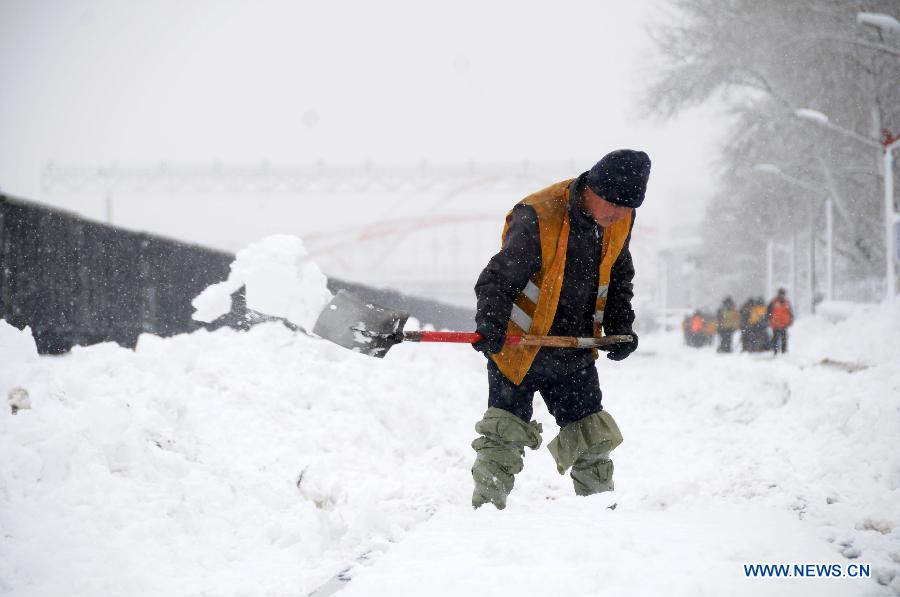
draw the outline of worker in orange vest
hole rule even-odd
[[[472,346],[487,356],[488,408],[475,428],[479,436],[471,443],[477,457],[471,471],[475,485],[471,503],[476,508],[488,503],[504,509],[516,475],[523,469],[524,448],[537,449],[542,442],[542,424],[532,420],[534,394],[539,392],[559,427],[559,435],[547,445],[561,475],[570,471],[575,494],[585,496],[614,490],[611,452],[624,441],[617,423],[603,407],[596,361],[599,353],[586,348],[546,348],[505,344],[506,335],[594,336],[629,335],[632,341],[614,346],[606,358],[617,362],[636,351],[639,339],[632,328],[635,316],[632,308],[634,267],[629,247],[636,209],[643,203],[651,164],[645,152],[625,149],[612,151],[581,176],[556,183],[523,199],[508,213],[500,251],[490,260],[476,282],[476,329],[484,338]]]
[[[690,345],[693,347],[699,347],[703,345],[704,339],[704,335],[705,321],[700,311],[699,310],[694,312],[689,321],[690,339]]]
[[[768,305],[767,312],[769,325],[773,332],[772,347],[773,345],[773,353],[777,355],[779,351],[783,353],[787,353],[787,328],[791,326],[793,322],[793,313],[791,303],[786,297],[786,289],[780,288],[776,296]]]

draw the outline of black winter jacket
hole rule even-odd
[[[570,191],[569,217],[571,221],[563,282],[558,307],[548,335],[593,337],[593,318],[596,303],[603,229],[596,224],[591,216],[581,209],[582,175],[573,182]],[[531,206],[519,204],[512,211],[502,249],[491,259],[478,278],[475,288],[477,300],[476,324],[489,324],[505,329],[514,301],[531,277],[541,270],[541,248],[537,214]],[[630,231],[622,250],[612,269],[603,324],[606,335],[631,333],[634,316],[632,306],[634,268],[629,248],[631,235]],[[535,372],[544,369],[560,374],[567,374],[591,364],[593,358],[591,349],[541,348],[532,367]]]

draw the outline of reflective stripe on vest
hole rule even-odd
[[[599,299],[606,299],[608,293],[609,285],[601,283],[598,287],[598,294],[597,292],[598,301],[599,303]],[[603,321],[604,317],[604,313],[605,309],[603,309],[598,308],[595,312],[593,319],[595,325],[601,325]],[[604,303],[604,308],[605,308],[605,301]]]
[[[529,332],[532,324],[532,318],[520,305],[513,303],[512,310],[510,316],[510,320],[514,322],[525,332]],[[529,280],[522,292],[525,298],[531,301],[532,305],[528,305],[529,310],[533,312],[538,302],[540,292],[539,288],[533,281]],[[520,294],[520,302],[522,302]]]
[[[518,325],[523,331],[528,332],[530,329],[533,320],[522,308],[513,303],[510,319]]]

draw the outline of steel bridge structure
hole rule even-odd
[[[57,205],[112,224],[141,229],[223,249],[236,250],[266,234],[279,231],[300,235],[313,258],[327,274],[464,305],[473,303],[472,286],[480,268],[499,245],[499,235],[506,210],[521,197],[590,167],[573,161],[563,162],[385,164],[381,163],[243,164],[226,163],[192,164],[109,164],[105,165],[45,164],[40,177],[42,196]],[[217,218],[222,212],[239,213],[238,223]],[[152,214],[143,207],[150,202],[157,207]]]

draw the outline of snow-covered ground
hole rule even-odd
[[[0,392],[25,387],[31,408],[0,412],[0,593],[27,596],[172,595],[536,595],[900,595],[900,309],[842,305],[794,326],[789,356],[726,354],[683,347],[676,333],[642,338],[640,351],[624,362],[598,361],[605,406],[618,420],[626,441],[615,453],[617,507],[610,511],[608,496],[575,497],[568,477],[558,476],[547,449],[529,452],[506,511],[469,508],[473,426],[487,406],[483,356],[460,345],[400,345],[383,360],[366,357],[268,322],[244,333],[226,329],[162,339],[144,335],[134,352],[109,344],[77,349],[63,357],[37,357],[30,335],[0,322]],[[873,578],[745,578],[744,563],[870,563]],[[536,416],[543,424],[545,445],[557,428],[538,398]]]

